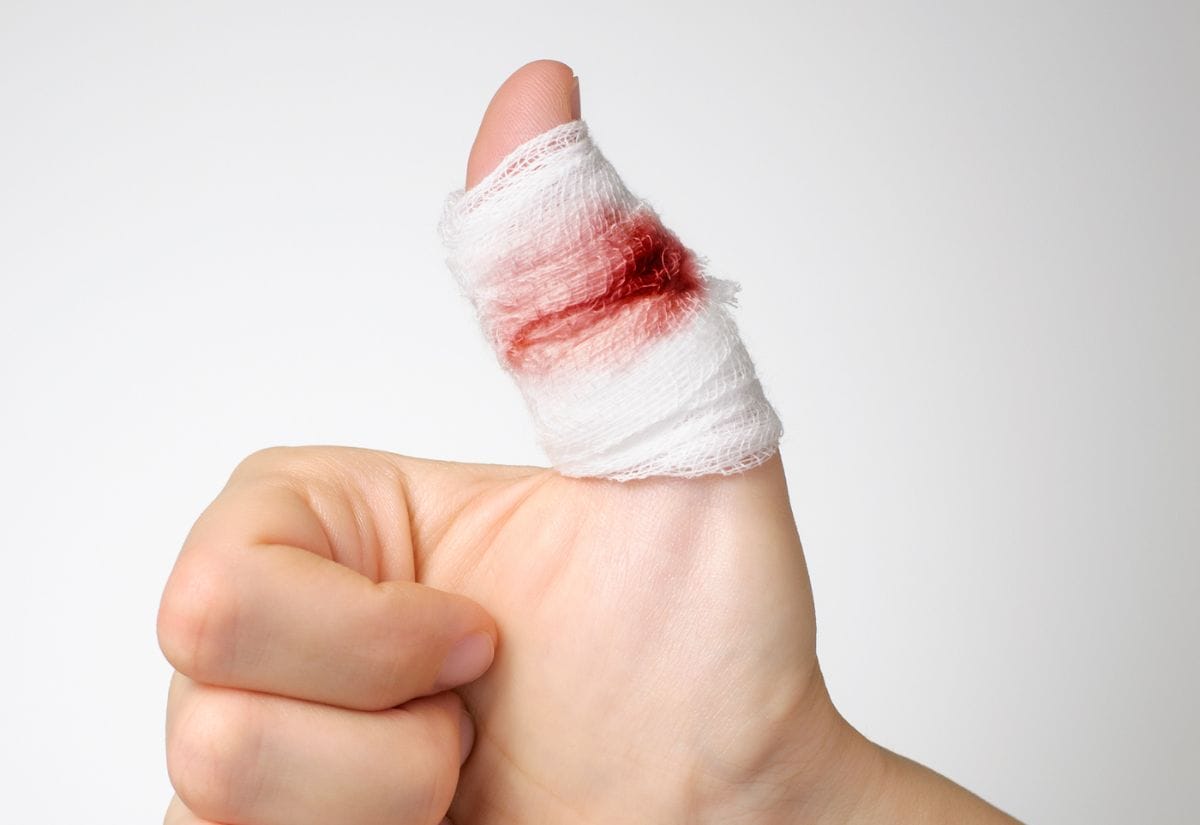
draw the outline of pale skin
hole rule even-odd
[[[864,738],[840,715],[829,697],[816,656],[813,597],[779,456],[739,476],[625,482],[565,478],[548,469],[444,463],[347,447],[269,449],[246,458],[191,530],[165,589],[157,626],[162,649],[175,669],[168,700],[167,763],[176,794],[165,815],[169,825],[437,825],[448,818],[458,825],[670,823],[995,823],[1016,821],[953,782]],[[578,85],[569,66],[539,60],[518,70],[498,91],[484,117],[468,163],[467,186],[478,181],[521,141],[579,115]]]

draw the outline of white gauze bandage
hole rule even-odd
[[[688,477],[741,472],[762,463],[776,452],[782,425],[765,396],[729,311],[737,285],[705,276],[704,262],[663,227],[654,209],[631,193],[591,139],[585,122],[576,120],[548,130],[516,148],[477,186],[449,194],[439,229],[448,251],[448,266],[475,307],[485,335],[526,398],[540,441],[554,467],[565,475],[627,480],[652,476]]]

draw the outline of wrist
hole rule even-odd
[[[872,742],[855,729],[833,706],[818,668],[808,696],[794,714],[778,722],[779,737],[769,747],[762,750],[758,768],[747,774],[717,804],[705,806],[703,814],[688,821],[729,825],[887,825],[912,822],[1002,824],[1019,822],[934,770]]]
[[[860,804],[850,822],[866,825],[909,822],[978,825],[1007,825],[1019,822],[970,791],[928,767],[873,743],[868,743],[875,753],[872,759],[875,765],[869,772],[869,784],[864,790]]]
[[[1005,825],[1019,822],[958,784],[928,767],[870,741],[839,716],[845,740],[843,759],[831,766],[829,794],[810,820],[798,819],[793,822],[838,823],[853,825],[895,825],[899,823],[924,823],[931,825]]]
[[[738,760],[726,760],[738,767],[737,773],[730,772],[728,763],[723,772],[706,771],[693,796],[697,803],[685,821],[729,825],[812,825],[883,822],[875,817],[878,799],[892,780],[886,753],[851,726],[833,706],[818,667],[804,692],[787,711],[766,723],[760,718],[751,727],[760,731],[771,730],[771,735],[739,754]]]

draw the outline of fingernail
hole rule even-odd
[[[463,711],[460,722],[460,736],[461,752],[460,765],[466,761],[472,750],[475,738],[475,728],[473,720],[469,714]]]
[[[572,118],[577,120],[581,118],[581,109],[579,76],[573,76],[573,82],[571,94],[571,108]]]
[[[486,671],[492,662],[494,654],[492,639],[487,633],[480,632],[469,635],[457,643],[448,654],[435,681],[435,690],[440,691],[468,683],[476,679]]]

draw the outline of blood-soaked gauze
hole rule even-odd
[[[541,444],[561,474],[627,480],[652,476],[694,476],[737,473],[761,464],[777,451],[781,422],[766,399],[729,311],[737,285],[705,276],[703,262],[662,225],[653,208],[630,192],[590,138],[585,122],[576,120],[551,129],[516,148],[479,185],[450,194],[439,229],[448,250],[448,265],[476,309],[485,335],[527,399]]]

